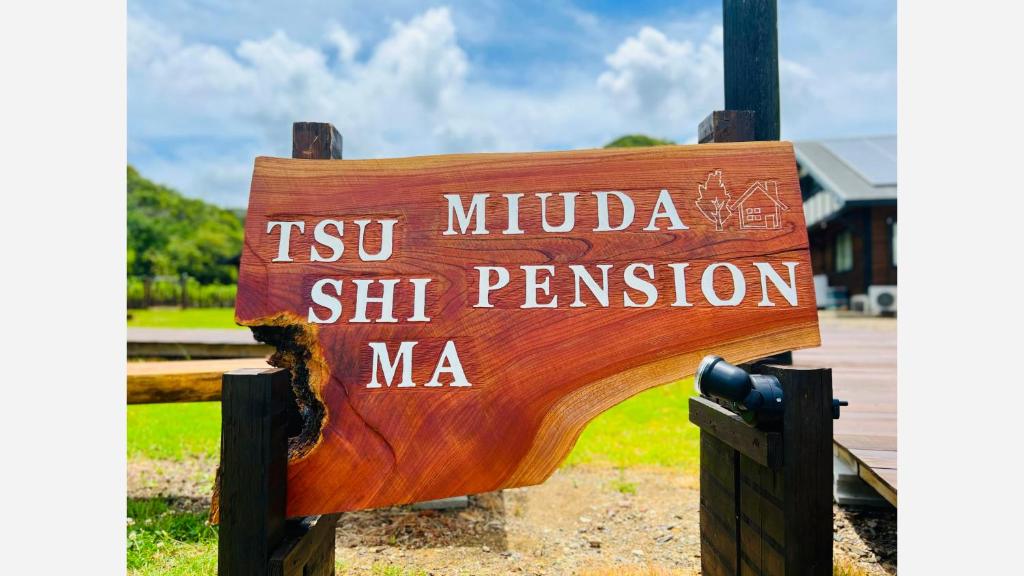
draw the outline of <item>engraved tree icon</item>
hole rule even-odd
[[[725,222],[734,214],[728,205],[731,198],[722,180],[721,170],[716,170],[708,174],[706,182],[698,185],[698,196],[696,200],[696,206],[705,217],[715,224],[717,231],[723,231]]]

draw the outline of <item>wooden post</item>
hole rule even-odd
[[[723,0],[723,45],[725,101],[725,110],[749,110],[755,112],[754,135],[753,140],[780,140],[780,108],[778,58],[777,0]]]
[[[143,299],[143,308],[147,309],[152,306],[152,288],[153,278],[150,276],[145,276],[143,279],[144,294]]]
[[[222,418],[220,484],[220,522],[218,560],[218,573],[222,576],[267,575],[271,555],[285,538],[285,508],[287,460],[286,407],[292,402],[290,376],[286,370],[276,369],[244,369],[225,373],[222,383]]]
[[[690,419],[701,428],[700,512],[702,573],[712,575],[766,574],[771,575],[829,574],[832,570],[832,466],[831,369],[800,370],[779,365],[792,363],[792,352],[783,352],[746,368],[777,377],[784,390],[785,410],[780,440],[763,431],[743,427],[740,418],[701,398],[690,399]],[[780,128],[776,0],[723,0],[725,111],[713,111],[698,127],[699,143],[779,140]],[[781,453],[781,462],[767,455]],[[781,450],[768,448],[781,441]]]
[[[699,124],[698,131],[698,143],[744,142],[754,140],[755,112],[748,110],[726,110],[722,111],[714,111]]]
[[[292,158],[299,159],[342,159],[342,136],[332,124],[328,123],[302,122],[294,122],[293,127],[293,137]]]
[[[797,369],[780,366],[753,365],[746,368],[778,378],[785,397],[785,413],[780,433],[749,427],[736,415],[703,398],[690,398],[690,420],[701,429],[700,500],[701,559],[703,575],[763,574],[773,576],[831,573],[832,560],[831,371],[827,369]]]
[[[183,310],[188,307],[188,300],[187,295],[188,283],[187,281],[188,277],[187,273],[182,272],[179,276],[179,284],[181,292],[180,299],[180,306]]]
[[[218,573],[222,576],[241,575],[266,576],[332,576],[335,572],[334,538],[338,514],[286,519],[288,443],[289,425],[299,421],[290,373],[285,368],[237,370],[224,374],[222,384],[222,422],[221,463],[219,473],[219,511],[220,525],[218,559]],[[293,128],[293,157],[304,159],[341,159],[341,136],[330,123],[294,123]]]

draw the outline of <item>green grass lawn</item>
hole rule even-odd
[[[596,464],[625,468],[640,466],[653,466],[679,468],[696,475],[699,467],[699,429],[688,421],[688,398],[694,394],[693,379],[689,378],[642,392],[598,416],[585,428],[573,450],[563,465]]]
[[[185,309],[173,308],[152,308],[148,309],[133,309],[128,311],[131,318],[128,322],[128,327],[177,328],[213,328],[220,329],[227,328],[244,329],[234,323],[234,308],[189,308]]]
[[[135,576],[164,575],[206,575],[215,573],[217,550],[217,530],[207,522],[206,514],[173,510],[164,499],[127,499],[127,514],[129,521],[127,528],[127,554],[126,563],[129,573]]]
[[[129,405],[127,411],[128,458],[139,457],[178,460],[191,455],[218,456],[220,433],[220,402],[202,402],[198,403]]]

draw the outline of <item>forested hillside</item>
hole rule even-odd
[[[242,220],[233,211],[221,208],[197,199],[186,198],[173,189],[157,184],[140,175],[131,165],[127,167],[127,221],[128,243],[127,249],[128,275],[138,277],[187,274],[202,284],[231,284],[237,281],[237,270],[243,238]]]

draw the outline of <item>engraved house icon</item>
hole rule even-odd
[[[773,181],[755,181],[740,198],[730,204],[729,208],[740,216],[740,229],[778,229],[781,225],[781,212],[789,209],[778,197],[777,183]]]

